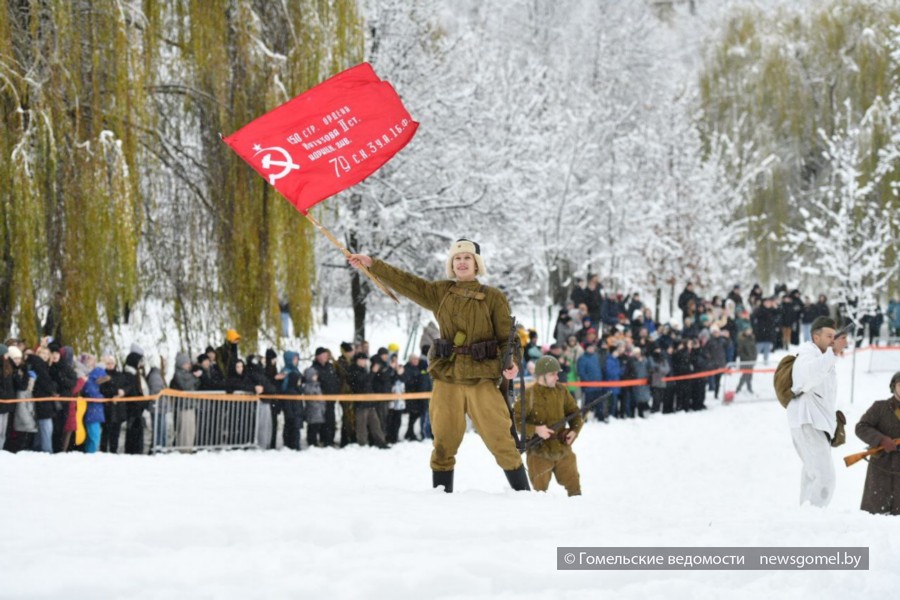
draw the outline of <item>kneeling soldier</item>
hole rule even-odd
[[[576,402],[565,386],[558,383],[560,364],[553,356],[545,355],[536,361],[534,373],[536,384],[525,392],[526,413],[525,417],[527,438],[537,434],[543,441],[527,451],[527,467],[533,489],[537,491],[547,491],[552,474],[567,491],[569,496],[581,495],[580,478],[577,468],[576,456],[571,447],[584,422]],[[561,421],[573,413],[577,415],[571,419],[570,427],[554,431],[546,425]],[[522,403],[517,401],[515,408],[515,419],[518,424],[522,419]]]

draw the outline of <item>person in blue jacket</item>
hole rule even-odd
[[[595,343],[587,343],[585,347],[585,352],[578,360],[576,366],[579,380],[583,382],[596,382],[603,381],[603,375],[600,360]],[[599,387],[585,387],[583,390],[583,407],[604,393],[603,389]],[[605,420],[603,402],[594,407],[594,413],[598,420]]]

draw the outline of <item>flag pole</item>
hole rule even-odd
[[[326,228],[316,219],[310,213],[301,211],[308,220],[334,245],[343,253],[345,257],[349,257],[351,254],[341,242]],[[399,300],[395,295],[376,275],[372,274],[365,265],[360,265],[360,269],[376,286],[393,300],[399,304]]]

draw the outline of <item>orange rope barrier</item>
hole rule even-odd
[[[160,396],[207,399],[237,402],[248,402],[262,400],[319,401],[347,401],[351,402],[431,399],[431,392],[392,394],[299,395],[212,394],[201,392],[187,392],[170,389],[166,389],[156,395],[148,396],[113,398],[59,397],[0,400],[0,403],[6,403],[85,400],[91,402],[125,402],[154,401]],[[719,374],[745,374],[774,373],[776,368],[750,369],[739,369],[722,368],[713,370],[678,376],[663,377],[663,382],[672,382],[710,377]],[[559,383],[567,387],[596,388],[630,387],[650,384],[648,379],[634,379],[617,381],[583,381],[571,382],[560,380]],[[870,346],[859,350],[900,350],[900,346]]]

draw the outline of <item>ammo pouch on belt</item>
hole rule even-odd
[[[486,340],[486,341],[474,343],[469,347],[471,356],[473,360],[478,362],[496,358],[498,354],[498,345],[496,340]]]
[[[453,349],[453,344],[448,340],[439,338],[434,340],[433,349],[434,358],[448,358],[452,355]]]
[[[448,340],[439,338],[434,341],[433,350],[435,358],[450,358],[453,354],[468,355],[476,362],[497,358],[498,354],[498,345],[496,340],[488,340],[472,344],[468,346],[455,346]]]

